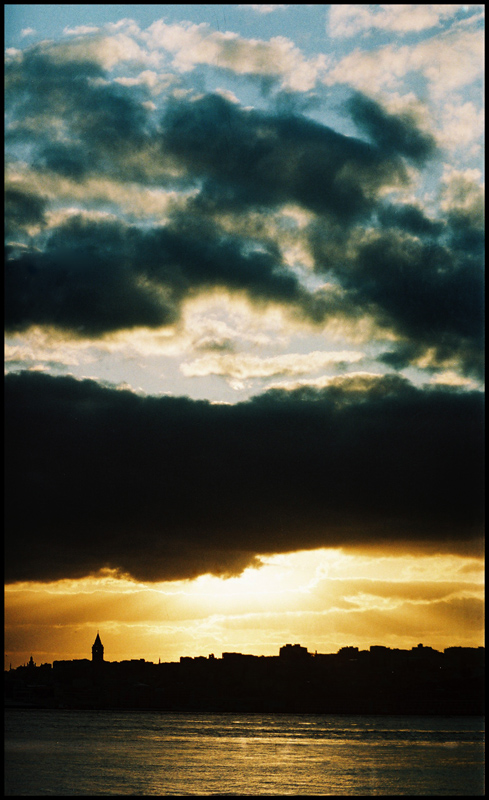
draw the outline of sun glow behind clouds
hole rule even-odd
[[[457,644],[477,647],[482,641],[483,561],[453,556],[398,556],[376,557],[352,554],[336,549],[322,549],[262,557],[262,567],[246,569],[240,576],[224,579],[205,574],[194,580],[142,584],[110,570],[81,580],[65,580],[47,584],[33,583],[14,584],[6,588],[7,658],[15,666],[28,660],[32,652],[37,663],[68,658],[89,658],[95,630],[100,629],[107,660],[117,661],[129,658],[144,658],[150,661],[177,661],[182,654],[194,656],[233,651],[276,656],[280,646],[290,641],[299,642],[313,652],[336,652],[341,646],[354,645],[367,649],[372,643],[409,649],[420,641],[438,649]]]

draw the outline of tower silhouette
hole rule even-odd
[[[97,664],[103,663],[104,657],[104,648],[102,644],[99,635],[98,631],[94,644],[92,646],[92,663]]]

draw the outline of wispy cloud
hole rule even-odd
[[[364,357],[364,353],[347,350],[343,352],[333,352],[315,351],[305,354],[288,354],[266,358],[247,354],[227,353],[221,354],[211,353],[190,362],[183,362],[180,368],[184,374],[190,377],[203,376],[213,374],[244,380],[257,377],[261,378],[282,375],[298,375],[317,371],[328,367],[358,362]]]
[[[403,34],[428,30],[439,25],[443,21],[456,15],[461,9],[468,8],[456,4],[448,5],[418,4],[364,5],[341,4],[329,6],[328,19],[328,30],[331,36],[352,37],[375,29]]]
[[[284,4],[239,4],[238,7],[244,9],[249,9],[258,13],[259,14],[268,14],[289,8],[289,6]]]

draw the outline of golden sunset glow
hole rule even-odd
[[[381,557],[350,555],[339,550],[319,550],[265,558],[263,567],[246,569],[239,577],[225,579],[204,575],[194,580],[146,584],[112,575],[46,584],[15,584],[6,588],[7,641],[14,643],[5,659],[14,666],[27,662],[31,654],[37,663],[68,658],[89,658],[95,630],[102,631],[106,660],[113,661],[135,658],[157,661],[178,660],[181,655],[193,656],[235,651],[274,656],[285,642],[299,642],[311,652],[336,652],[341,646],[354,645],[367,650],[373,643],[407,650],[421,642],[440,650],[454,644],[475,647],[483,644],[483,565],[480,559],[449,556]]]

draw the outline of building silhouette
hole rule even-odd
[[[307,659],[310,655],[307,650],[307,648],[302,646],[299,644],[289,644],[289,643],[280,648],[279,653],[279,657],[282,659],[286,659],[294,661]]]
[[[100,639],[99,632],[97,632],[97,635],[93,645],[92,646],[92,663],[99,664],[103,663],[104,659],[104,647]]]

